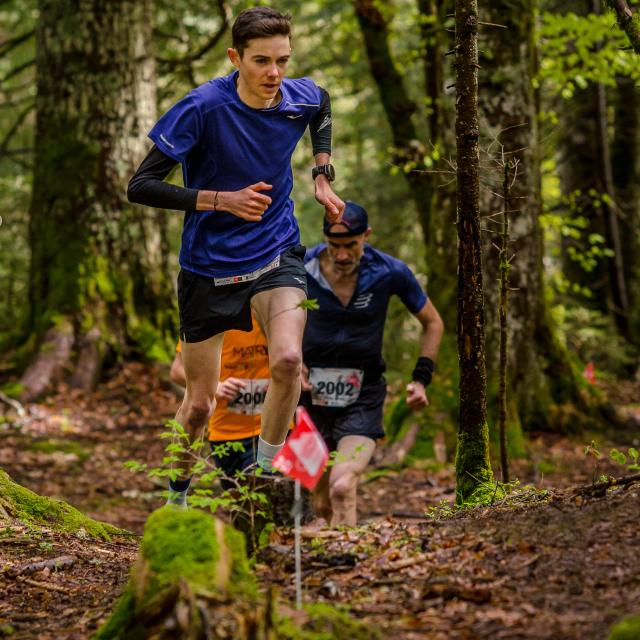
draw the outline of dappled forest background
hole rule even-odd
[[[59,380],[90,389],[107,369],[129,359],[169,362],[178,328],[174,292],[182,215],[146,210],[125,203],[126,181],[150,145],[145,136],[155,118],[194,86],[232,70],[226,56],[232,16],[253,3],[146,0],[109,3],[7,1],[0,3],[0,212],[0,373],[8,396],[36,397]],[[583,377],[584,366],[592,362],[598,377],[623,378],[635,376],[640,325],[640,214],[638,210],[638,59],[612,15],[595,0],[562,2],[521,0],[481,6],[480,46],[481,185],[490,402],[497,395],[498,241],[505,201],[510,222],[509,407],[512,446],[517,450],[521,429],[569,430],[620,419]],[[434,0],[358,1],[272,2],[295,16],[291,76],[310,75],[331,93],[334,115],[334,155],[339,195],[362,203],[371,215],[374,245],[407,261],[420,276],[448,328],[431,394],[432,408],[419,419],[438,428],[457,419],[455,141],[454,130],[453,3]],[[397,303],[391,309],[385,348],[389,380],[397,395],[416,358],[418,326]],[[305,244],[321,241],[321,211],[313,197],[309,140],[295,154],[295,201]],[[400,403],[387,413],[391,430],[405,418]]]

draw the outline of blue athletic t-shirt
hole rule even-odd
[[[268,109],[253,109],[241,101],[236,90],[237,71],[227,76],[214,79],[195,89],[162,116],[148,135],[161,151],[182,164],[184,185],[189,188],[218,191],[236,191],[261,181],[271,185],[273,189],[263,192],[273,200],[259,222],[250,222],[223,211],[189,211],[185,212],[180,259],[181,268],[206,276],[213,277],[248,274],[266,265],[287,248],[299,243],[299,228],[293,213],[291,156],[311,119],[318,111],[321,101],[320,89],[310,78],[284,79],[281,85],[282,98],[278,106]]]
[[[319,255],[327,247],[322,243],[308,251],[305,258],[308,286],[308,298],[317,300],[320,309],[308,311],[302,349],[306,366],[351,367],[364,369],[366,380],[375,381],[386,370],[382,354],[384,328],[389,301],[392,295],[398,295],[411,313],[416,314],[424,307],[427,297],[411,270],[401,261],[366,244],[360,264],[357,286],[346,308],[334,293],[320,270]]]

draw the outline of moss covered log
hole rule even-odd
[[[378,637],[344,612],[327,606],[312,606],[296,621],[279,614],[272,598],[259,593],[253,574],[249,570],[242,534],[208,514],[195,510],[184,511],[165,506],[152,514],[147,521],[139,555],[124,592],[113,612],[93,640],[183,639],[198,640],[208,638],[235,640],[255,639],[316,640],[323,638],[358,640]]]
[[[247,564],[242,534],[200,511],[192,510],[183,511],[170,507],[165,507],[153,513],[147,521],[138,559],[132,570],[129,582],[115,610],[96,636],[96,640],[151,638],[207,638],[209,628],[224,629],[224,637],[242,639],[255,638],[259,628],[264,626],[268,620],[266,608],[259,606],[256,586]]]
[[[111,535],[126,532],[111,525],[93,520],[65,502],[39,495],[12,481],[7,473],[0,470],[0,519],[4,517],[18,520],[22,523],[43,526],[58,531],[70,533],[78,533],[102,539],[109,540]]]
[[[615,625],[612,629],[608,640],[637,640],[640,636],[640,615],[636,615],[625,618]]]

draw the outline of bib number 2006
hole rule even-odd
[[[311,368],[309,374],[309,381],[313,387],[311,392],[313,405],[335,407],[346,407],[355,402],[359,397],[363,375],[362,370],[356,369],[330,368]]]

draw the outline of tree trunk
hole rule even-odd
[[[597,179],[598,172],[593,169],[599,165],[598,156],[599,143],[597,123],[598,105],[598,89],[592,83],[584,89],[576,91],[574,96],[559,105],[560,116],[559,139],[560,156],[559,169],[567,225],[573,228],[575,220],[579,218],[584,221],[577,229],[580,236],[566,235],[562,238],[563,256],[563,272],[570,282],[579,285],[581,289],[590,292],[590,297],[581,296],[581,302],[604,314],[609,314],[610,300],[609,280],[605,258],[591,255],[593,247],[589,240],[594,234],[604,239],[605,231],[597,204],[601,196]]]
[[[597,96],[597,112],[596,125],[598,149],[598,180],[602,203],[601,208],[607,244],[613,255],[608,258],[608,268],[611,296],[611,310],[618,330],[622,336],[629,339],[629,312],[627,288],[618,219],[618,212],[615,201],[608,127],[609,121],[607,105],[607,92],[605,86],[599,82],[596,86]],[[592,0],[592,9],[595,14],[602,13],[601,0]]]
[[[479,189],[478,54],[477,32],[478,28],[478,0],[457,0],[455,9],[456,23],[456,108],[458,244],[458,348],[460,368],[460,418],[456,464],[456,494],[458,503],[472,501],[493,478],[489,456],[489,440],[486,413],[486,385],[482,265],[480,233]]]
[[[416,116],[419,112],[418,106],[409,95],[403,77],[395,65],[389,40],[388,18],[375,0],[354,0],[354,7],[363,37],[371,74],[376,83],[392,135],[394,150],[391,161],[402,169],[413,199],[427,249],[428,260],[429,288],[435,295],[446,324],[454,322],[456,283],[452,266],[455,262],[455,230],[453,216],[453,189],[447,185],[451,183],[442,162],[427,166],[424,159],[436,150],[443,158],[447,144],[444,124],[447,115],[443,98],[444,30],[443,22],[450,3],[446,0],[417,0],[421,18],[420,28],[423,52],[424,88],[428,113],[424,121],[416,124]],[[426,131],[427,143],[423,143],[421,129]],[[444,173],[429,173],[440,170]]]
[[[280,611],[271,591],[266,594],[260,593],[248,565],[241,534],[212,516],[198,510],[181,510],[165,507],[152,513],[146,524],[139,555],[123,594],[112,614],[95,636],[95,640],[140,640],[150,638],[157,640],[206,640],[212,638],[231,640],[308,640],[315,638],[333,638],[337,640],[368,640],[382,637],[377,631],[344,613],[325,604],[314,609],[312,605],[299,612],[293,620]]]
[[[561,419],[561,405],[573,403],[584,406],[576,374],[570,364],[569,355],[556,338],[555,331],[543,286],[543,242],[539,219],[541,204],[536,103],[532,83],[535,61],[534,23],[537,3],[533,0],[496,0],[488,4],[482,16],[484,22],[505,25],[507,29],[489,28],[483,29],[482,49],[487,52],[481,63],[480,110],[485,119],[483,130],[487,132],[494,151],[499,155],[502,149],[505,159],[517,163],[517,177],[510,191],[510,198],[514,205],[510,213],[510,228],[511,284],[515,290],[510,297],[509,316],[509,374],[511,403],[523,428],[548,428]],[[490,371],[496,371],[497,343],[498,287],[493,284],[497,281],[497,253],[492,245],[498,227],[486,217],[488,232],[485,239],[487,281],[492,285],[485,288],[486,300]],[[497,171],[490,188],[483,192],[487,216],[502,210],[502,199],[494,195],[501,180],[501,171]]]
[[[628,284],[630,335],[637,345],[640,340],[640,164],[640,101],[635,81],[631,78],[622,77],[617,80],[617,85],[614,101],[614,135],[611,148],[611,158],[616,207],[620,214],[621,239],[623,262],[625,270],[625,280]]]
[[[175,638],[203,639],[211,637],[211,629],[228,629],[226,637],[242,640],[269,637],[270,612],[259,598],[254,580],[249,570],[245,553],[242,535],[211,516],[197,510],[179,510],[170,506],[155,511],[147,521],[139,555],[124,593],[110,617],[96,635],[95,640],[150,638],[164,639]]]
[[[166,219],[163,213],[128,205],[125,198],[127,180],[144,155],[146,133],[155,120],[155,87],[154,62],[151,52],[153,0],[129,0],[85,2],[78,0],[40,0],[37,34],[37,110],[34,173],[29,232],[31,255],[28,332],[35,337],[39,351],[22,379],[27,399],[40,394],[65,371],[76,386],[89,387],[96,381],[102,361],[109,350],[121,352],[127,343],[137,345],[146,355],[174,333],[172,290],[168,277]],[[50,343],[59,344],[58,332],[68,333],[70,327],[73,340],[68,357],[61,357],[56,367],[44,366]]]

